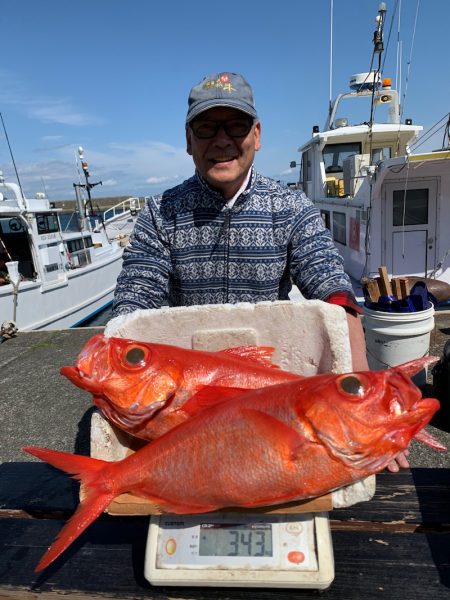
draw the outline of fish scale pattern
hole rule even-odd
[[[137,221],[129,246],[125,249],[123,266],[116,289],[113,316],[128,313],[141,308],[157,308],[165,304],[176,306],[286,300],[294,282],[306,298],[324,300],[336,292],[352,292],[351,284],[343,269],[343,261],[322,221],[319,212],[305,195],[259,174],[252,168],[249,184],[230,209],[225,203],[222,196],[208,186],[198,173],[181,184],[157,196],[149,198]]]

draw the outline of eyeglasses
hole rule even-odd
[[[224,121],[202,120],[194,120],[190,123],[190,127],[196,137],[200,139],[211,139],[215,137],[222,127],[227,135],[232,138],[239,138],[247,136],[253,125],[254,121],[250,118],[237,118]]]

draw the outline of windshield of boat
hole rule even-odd
[[[38,234],[40,235],[44,234],[53,233],[59,231],[59,225],[57,215],[56,213],[36,213],[36,219]]]
[[[344,160],[352,155],[361,154],[361,142],[350,142],[348,143],[326,144],[323,150],[323,158],[326,173],[331,173],[342,172]]]

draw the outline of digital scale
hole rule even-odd
[[[145,557],[145,577],[152,585],[234,587],[311,588],[326,589],[334,579],[334,562],[328,513],[281,514],[210,513],[198,515],[164,515],[151,517]]]

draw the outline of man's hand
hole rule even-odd
[[[409,463],[407,457],[409,454],[409,450],[407,449],[404,451],[399,453],[386,467],[389,471],[394,473],[399,472],[400,468],[409,468]]]
[[[350,347],[351,349],[353,371],[367,371],[369,368],[366,356],[366,348],[364,332],[359,316],[355,313],[346,312],[347,321],[349,330]]]

